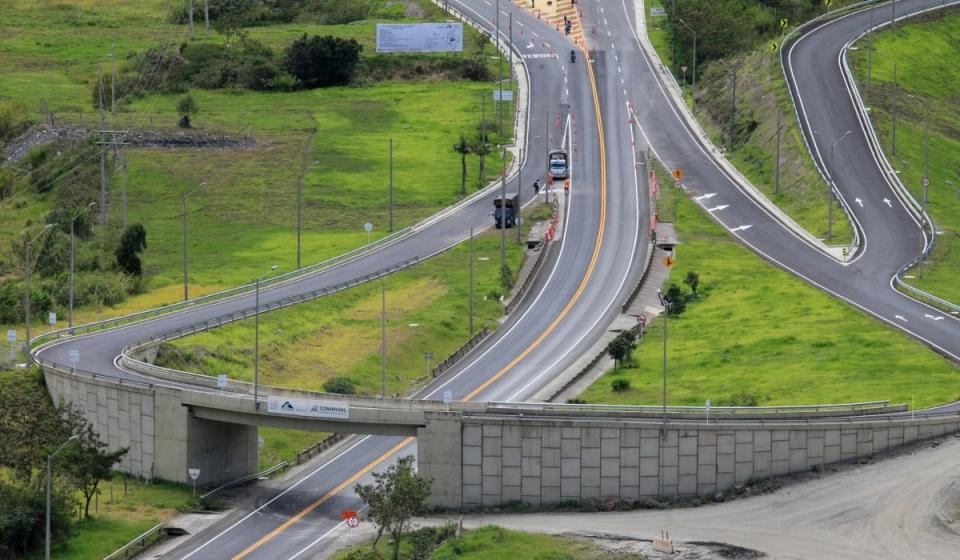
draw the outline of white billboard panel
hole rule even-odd
[[[377,52],[389,53],[394,52],[463,52],[463,23],[422,23],[420,24],[377,24]]]
[[[282,414],[322,418],[349,419],[349,405],[343,402],[335,401],[326,401],[286,397],[268,396],[268,412],[276,414]]]

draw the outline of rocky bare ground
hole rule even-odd
[[[130,148],[199,148],[246,149],[255,145],[255,139],[250,135],[238,135],[194,129],[158,130],[132,130],[115,136],[118,142],[125,142]],[[32,127],[22,135],[11,141],[4,147],[0,163],[15,163],[20,161],[34,148],[63,140],[80,141],[95,133],[93,128],[75,127],[64,125],[51,126],[42,124]]]

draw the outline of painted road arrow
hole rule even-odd
[[[708,193],[703,195],[696,197],[695,198],[696,201],[700,201],[709,199],[715,196],[717,194],[715,193]]]
[[[904,322],[908,322],[908,321],[904,316],[900,315],[895,315],[895,318],[899,320]]]
[[[729,207],[729,205],[719,205],[719,206],[712,208],[711,208],[706,211],[710,212],[713,212],[722,210]]]
[[[856,198],[855,200],[856,202],[861,208],[864,207],[862,200],[860,198]]]
[[[888,198],[884,198],[883,201],[888,207],[892,208],[892,204],[891,202]]]
[[[734,232],[746,230],[752,227],[752,225],[742,225],[735,228],[733,228],[729,231]]]
[[[925,317],[932,320],[937,321],[943,320],[945,318],[942,316],[934,316],[929,314],[925,314]]]

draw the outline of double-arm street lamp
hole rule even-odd
[[[72,435],[69,439],[62,444],[52,453],[48,455],[46,469],[46,491],[45,536],[45,559],[50,560],[51,556],[51,504],[52,482],[52,463],[54,458],[58,454],[71,442],[78,439],[79,435]]]
[[[270,270],[261,275],[256,279],[255,286],[255,357],[254,388],[254,396],[255,410],[259,410],[259,402],[258,398],[259,394],[259,331],[260,313],[259,298],[260,284],[263,278],[267,276],[279,267],[276,265],[272,265]]]
[[[693,39],[693,52],[692,75],[692,82],[691,93],[694,104],[696,103],[696,87],[697,53],[697,34],[691,26],[686,23],[683,19],[678,17],[677,20],[692,33]]]
[[[74,293],[75,295],[75,222],[79,217],[96,206],[96,202],[92,202],[76,213],[70,220],[70,254],[69,289],[68,322],[68,326],[71,330],[73,326]]]
[[[30,274],[31,264],[30,246],[55,226],[52,224],[47,224],[41,232],[31,239],[25,232],[24,241],[24,272],[25,288],[24,297],[25,319],[25,343],[24,350],[27,364],[31,363],[30,346],[31,305],[32,297],[30,285]]]
[[[184,301],[189,301],[188,290],[188,233],[187,210],[187,198],[208,183],[202,182],[191,190],[185,192],[182,196],[182,218],[183,240],[183,283]]]

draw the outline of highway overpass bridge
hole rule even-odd
[[[200,468],[199,484],[210,485],[253,474],[258,468],[257,430],[259,426],[350,433],[416,437],[419,473],[433,481],[433,504],[453,508],[499,505],[512,500],[543,504],[594,499],[634,500],[658,496],[693,496],[723,490],[750,479],[797,472],[864,457],[918,440],[960,432],[960,412],[909,415],[903,407],[884,403],[748,409],[713,409],[710,419],[694,408],[670,408],[666,422],[659,407],[580,406],[525,403],[452,402],[356,397],[263,387],[255,404],[251,384],[232,381],[221,389],[214,378],[165,369],[125,356],[124,366],[157,379],[156,385],[76,372],[53,364],[42,364],[51,395],[78,405],[112,448],[130,447],[120,469],[137,476],[188,482],[188,468]],[[186,381],[189,375],[193,389],[176,386]]]

